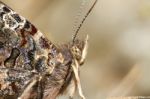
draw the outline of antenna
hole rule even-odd
[[[93,4],[90,8],[86,14],[77,28],[74,35],[73,36],[73,45],[74,43],[78,33],[84,22],[94,7],[98,0],[95,0]],[[81,8],[83,4],[82,4],[80,8]]]

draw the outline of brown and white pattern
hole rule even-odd
[[[38,99],[54,99],[60,94],[64,93],[67,89],[67,87],[71,89],[69,93],[70,98],[72,98],[77,88],[82,99],[85,99],[84,95],[83,95],[80,83],[79,74],[79,65],[82,65],[86,56],[87,49],[87,45],[88,35],[85,40],[81,40],[75,39],[74,42],[56,46],[50,41],[46,38],[44,36],[36,27],[23,17],[18,14],[10,8],[4,3],[0,2],[0,99]]]

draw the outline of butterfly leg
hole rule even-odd
[[[79,75],[79,65],[77,61],[78,60],[75,60],[75,64],[72,64],[73,72],[74,72],[77,85],[77,86],[79,93],[79,94],[82,99],[86,99],[84,95],[83,96],[83,92],[81,86]]]
[[[75,95],[76,87],[76,82],[74,78],[71,80],[71,82],[69,86],[69,92],[68,90],[69,95],[69,99],[73,99],[74,93]]]

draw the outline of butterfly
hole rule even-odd
[[[0,1],[0,99],[56,99],[57,95],[63,94],[67,89],[70,97],[72,99],[77,88],[79,95],[82,99],[85,99],[85,95],[84,97],[81,86],[79,74],[79,70],[80,66],[84,63],[86,57],[88,45],[88,36],[83,40],[77,39],[76,37],[82,25],[96,3],[96,0],[77,29],[77,30],[72,41],[68,43],[60,45],[56,45],[54,44],[44,36],[42,32],[38,30],[35,26],[23,17],[14,11],[4,3]]]

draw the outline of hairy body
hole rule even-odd
[[[72,60],[72,55],[70,51],[69,50],[69,45],[66,46],[62,48],[61,47],[57,47],[48,40],[44,36],[38,29],[27,20],[21,16],[19,15],[7,6],[1,2],[0,3],[0,96],[3,97],[13,96],[18,97],[22,95],[20,94],[23,94],[27,87],[35,81],[31,88],[28,89],[27,93],[24,93],[30,97],[30,98],[41,97],[45,99],[47,96],[52,98],[53,99],[60,93],[59,89],[60,90],[64,84],[66,79],[68,75],[68,71],[70,71],[70,64]]]
[[[97,1],[97,0],[94,3],[87,13],[83,19],[76,32],[72,42],[56,46],[43,35],[36,27],[23,17],[18,14],[10,8],[4,3],[0,2],[0,99],[56,99],[57,95],[63,94],[67,89],[70,97],[72,99],[77,88],[79,95],[82,99],[86,99],[85,98],[82,92],[79,75],[79,66],[83,64],[86,57],[87,50],[88,46],[88,35],[85,40],[81,40],[75,39],[82,25],[89,14],[91,12]]]
[[[79,66],[84,62],[87,46],[87,38],[85,41],[75,40],[73,44],[71,43],[56,46],[50,41],[46,38],[44,36],[36,27],[23,17],[19,15],[14,11],[6,5],[0,1],[0,97],[4,99],[10,99],[8,98],[19,99],[54,99],[60,94],[64,92],[69,85],[73,85],[70,92],[69,91],[69,96],[72,98],[77,86],[79,91],[79,95],[84,99],[84,96],[81,89],[80,81],[78,73],[79,71]]]

